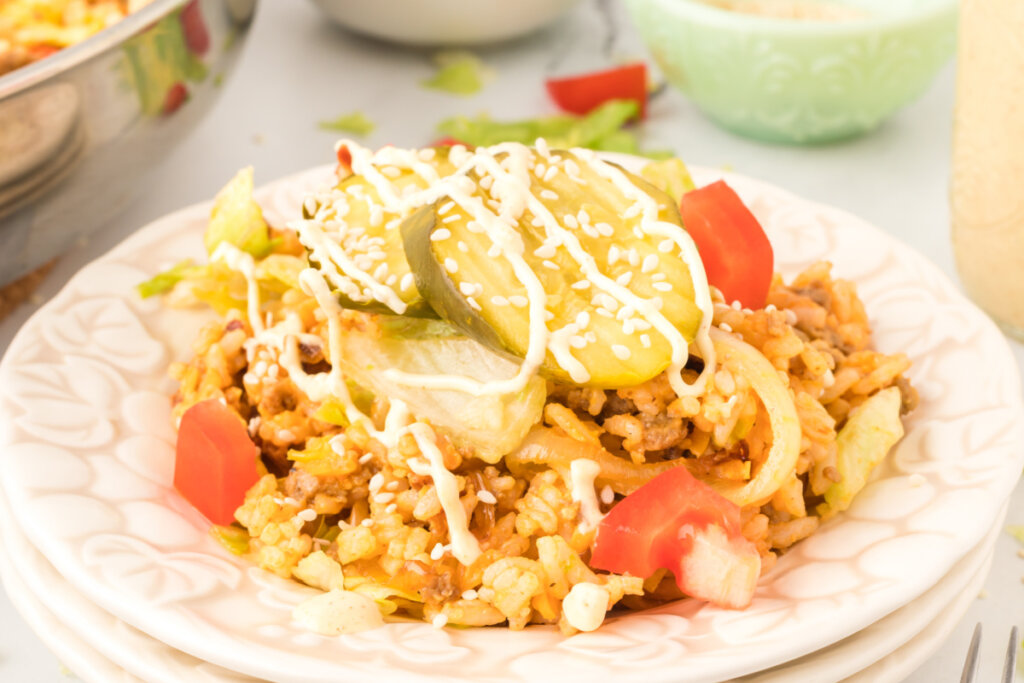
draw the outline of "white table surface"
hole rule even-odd
[[[241,166],[252,164],[259,183],[330,161],[335,134],[319,130],[315,122],[360,109],[378,125],[365,144],[422,145],[436,138],[435,125],[446,116],[488,111],[496,118],[530,117],[554,111],[543,88],[543,74],[553,54],[571,45],[573,62],[599,66],[595,14],[588,0],[560,23],[528,39],[478,51],[496,71],[496,79],[478,95],[463,98],[423,89],[418,83],[432,74],[430,51],[404,49],[359,38],[325,23],[312,4],[293,0],[263,0],[241,64],[208,119],[168,157],[154,175],[151,194],[138,200],[102,233],[65,255],[40,291],[39,301],[51,297],[73,273],[142,225],[179,207],[209,198]],[[770,146],[738,138],[715,127],[684,97],[671,90],[654,101],[643,134],[648,148],[672,148],[690,163],[712,166],[728,165],[736,171],[776,183],[804,197],[850,210],[918,249],[950,275],[955,275],[950,245],[947,194],[954,73],[951,65],[943,71],[925,96],[870,135],[857,140],[812,148]],[[999,539],[994,567],[983,592],[944,647],[907,680],[926,683],[957,680],[974,623],[985,623],[981,680],[996,680],[1011,623],[1024,624],[1024,564],[1015,541],[1005,534]],[[46,683],[67,681],[68,674],[14,611],[5,594],[0,594],[0,681]],[[646,54],[625,16],[620,14],[618,52],[636,57]],[[0,325],[0,350],[6,349],[17,330],[39,303],[24,306]],[[1009,520],[1024,524],[1024,486],[1016,487]],[[1024,359],[1024,347],[1013,345],[1018,359]]]

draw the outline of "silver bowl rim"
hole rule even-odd
[[[163,18],[179,6],[186,4],[191,0],[152,0],[148,5],[81,42],[63,49],[43,59],[19,68],[5,75],[0,77],[0,104],[7,97],[26,90],[58,74],[66,71],[99,54],[119,45],[148,26]]]

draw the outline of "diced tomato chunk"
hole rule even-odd
[[[228,525],[234,520],[234,513],[244,500],[245,494],[259,479],[257,465],[259,450],[250,438],[243,420],[220,400],[210,399],[196,404],[189,408],[182,417],[178,432],[174,478],[174,487],[213,524]]]
[[[760,556],[755,546],[742,535],[739,508],[680,466],[662,473],[616,504],[599,524],[589,564],[594,568],[646,578],[661,568],[672,571],[679,587],[686,594],[727,608],[741,608],[750,604],[760,572]]]
[[[723,180],[685,193],[679,203],[684,227],[696,243],[706,272],[708,283],[718,288],[728,303],[739,300],[746,307],[756,309],[764,307],[773,273],[773,249],[759,222],[734,191]]]
[[[179,18],[187,47],[194,54],[198,56],[204,56],[210,47],[210,36],[204,19],[202,15],[201,8],[198,0],[191,0],[181,11]]]

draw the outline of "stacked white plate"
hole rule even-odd
[[[0,365],[0,463],[2,484],[0,574],[19,611],[62,660],[86,681],[146,680],[365,681],[370,674],[393,680],[573,680],[612,676],[618,681],[897,681],[939,647],[984,581],[1007,499],[1024,463],[1024,409],[1015,362],[1002,335],[937,269],[916,253],[848,214],[802,200],[764,183],[731,175],[726,177],[759,216],[774,244],[777,269],[788,275],[820,259],[831,260],[837,275],[857,282],[881,350],[906,353],[914,363],[910,376],[921,395],[921,407],[908,419],[907,434],[851,508],[788,553],[760,582],[755,602],[744,612],[723,611],[689,601],[611,619],[598,631],[565,639],[554,629],[442,629],[404,620],[361,634],[328,638],[304,631],[289,618],[292,607],[312,592],[263,572],[222,550],[206,533],[207,523],[172,489],[173,447],[167,364],[188,357],[191,341],[208,314],[170,309],[135,296],[134,285],[182,258],[204,259],[201,238],[209,205],[191,207],[148,226],[81,272],[20,331]],[[302,193],[330,177],[330,169],[319,169],[272,184],[257,194],[271,222],[281,225],[298,214]],[[722,176],[707,170],[696,175],[703,183]]]

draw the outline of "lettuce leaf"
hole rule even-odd
[[[362,137],[371,134],[376,127],[373,122],[361,112],[357,111],[351,113],[342,115],[332,120],[319,121],[319,127],[322,129],[337,132],[350,133]]]
[[[170,268],[158,274],[149,280],[138,284],[136,288],[140,296],[145,299],[152,296],[164,294],[169,291],[179,282],[187,278],[203,267],[194,265],[192,259],[186,259],[179,262]]]
[[[251,166],[239,171],[229,183],[223,187],[217,195],[204,238],[204,243],[208,253],[212,255],[218,245],[225,241],[257,258],[261,258],[270,252],[274,245],[269,235],[269,228],[263,217],[261,209],[253,198],[254,174]]]
[[[463,96],[476,95],[493,76],[477,56],[469,52],[463,51],[445,51],[437,54],[434,59],[438,69],[433,77],[421,83],[425,87]]]

